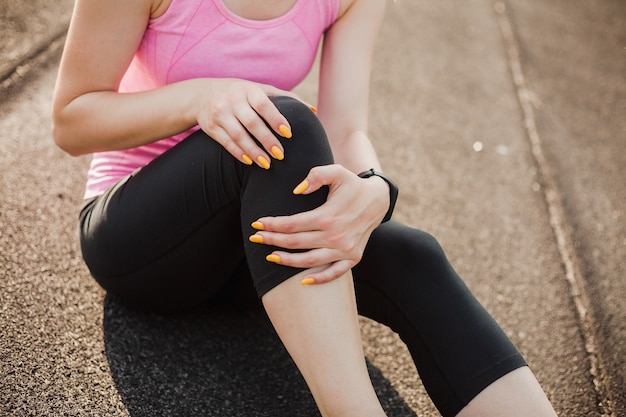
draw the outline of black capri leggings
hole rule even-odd
[[[86,201],[80,215],[80,232],[83,256],[93,276],[105,290],[132,305],[163,311],[181,310],[209,300],[244,272],[251,277],[258,295],[262,295],[301,270],[268,262],[264,258],[276,248],[248,242],[247,237],[255,232],[249,224],[262,216],[287,215],[313,209],[325,201],[328,192],[323,189],[309,195],[293,195],[292,190],[307,174],[311,167],[333,163],[333,157],[324,131],[316,116],[303,104],[291,98],[281,97],[272,100],[289,121],[294,135],[289,141],[279,136],[285,150],[285,160],[274,160],[269,170],[243,165],[203,132],[196,132],[134,174],[125,178],[99,197]],[[510,371],[525,365],[525,361],[497,324],[473,296],[453,269],[437,241],[427,233],[390,221],[378,227],[371,236],[361,261],[353,270],[359,313],[386,325],[399,334],[407,345],[429,395],[444,416],[455,415],[485,387]]]

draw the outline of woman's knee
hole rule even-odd
[[[373,242],[380,251],[388,252],[392,252],[399,262],[408,264],[415,263],[424,266],[428,264],[434,269],[439,269],[442,263],[447,265],[448,261],[446,255],[442,247],[436,238],[427,232],[407,226],[397,222],[391,221],[380,226],[373,234]]]
[[[440,244],[436,238],[428,232],[404,226],[400,233],[396,233],[397,246],[397,250],[404,251],[403,255],[408,258],[409,257],[415,258],[421,261],[425,259],[436,259],[441,261],[441,258],[445,258],[445,254]]]
[[[281,142],[285,148],[285,161],[295,162],[301,166],[307,166],[309,170],[313,166],[332,164],[334,162],[331,150],[326,133],[321,123],[314,112],[305,104],[298,100],[291,97],[283,96],[271,97],[271,99],[281,113],[287,118],[292,132],[292,136],[289,140],[277,135]],[[285,164],[275,164],[278,165],[287,165]]]
[[[380,226],[374,231],[366,248],[362,261],[355,268],[355,278],[378,288],[385,293],[406,295],[420,293],[429,288],[447,286],[458,286],[459,278],[450,263],[442,247],[436,238],[429,233],[403,225],[392,220]]]
[[[275,96],[270,98],[270,100],[287,119],[291,124],[291,122],[301,118],[307,119],[311,116],[313,116],[317,119],[314,112],[305,104],[301,101],[295,98],[287,96]]]
[[[245,221],[253,221],[262,216],[272,216],[289,215],[314,209],[325,202],[328,190],[322,189],[307,195],[294,195],[293,190],[308,174],[312,167],[333,164],[333,155],[324,129],[317,117],[305,104],[291,97],[282,96],[271,98],[277,107],[290,123],[292,132],[291,140],[277,135],[284,148],[284,159],[273,161],[270,168],[266,170],[258,167],[252,166],[247,169],[245,174],[242,198],[242,217]]]
[[[326,134],[319,120],[309,107],[298,100],[288,97],[273,97],[272,100],[289,122],[293,135],[290,140],[277,135],[284,149],[284,159],[272,161],[271,167],[267,170],[254,166],[247,168],[243,184],[241,203],[241,211],[242,231],[251,234],[255,232],[249,225],[254,221],[265,216],[286,216],[312,210],[323,204],[327,200],[328,191],[326,187],[306,195],[293,195],[293,189],[306,178],[311,168],[316,166],[332,164],[333,158]],[[299,270],[269,263],[264,259],[267,255],[278,248],[265,245],[246,245],[246,255],[259,295],[278,282],[296,274]]]

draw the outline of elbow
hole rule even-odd
[[[79,131],[80,129],[78,121],[81,117],[69,108],[69,104],[60,100],[56,96],[53,100],[51,112],[51,130],[52,138],[57,147],[69,155],[75,157],[81,156],[87,153],[84,147],[83,135]]]
[[[83,154],[78,151],[73,143],[68,138],[66,134],[62,133],[62,129],[59,128],[58,125],[53,124],[52,133],[53,139],[57,147],[58,147],[63,151],[71,156],[77,157]]]
[[[80,149],[80,147],[76,139],[77,135],[60,120],[57,116],[53,114],[52,121],[52,137],[57,147],[71,156],[76,157],[84,155],[86,152]]]

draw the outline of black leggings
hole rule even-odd
[[[291,124],[293,139],[279,138],[285,150],[285,160],[272,162],[270,170],[243,165],[203,132],[195,133],[133,175],[126,177],[102,195],[85,203],[80,216],[81,245],[84,258],[93,276],[105,290],[132,305],[158,310],[179,310],[194,306],[213,297],[243,274],[251,277],[259,297],[301,270],[267,262],[264,257],[276,248],[248,242],[247,237],[255,232],[249,224],[262,216],[286,215],[313,209],[325,201],[328,192],[324,189],[309,195],[293,195],[292,190],[307,174],[311,167],[333,163],[332,154],[323,128],[310,109],[294,99],[283,97],[272,99]],[[525,365],[525,361],[497,324],[473,296],[453,269],[436,239],[424,232],[390,221],[378,227],[371,236],[361,261],[353,270],[359,313],[386,325],[399,334],[407,345],[429,395],[444,416],[455,415],[485,387],[510,371]]]

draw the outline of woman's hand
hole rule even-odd
[[[315,191],[324,185],[328,185],[330,189],[326,203],[313,210],[289,216],[259,218],[252,226],[260,231],[249,238],[252,242],[272,245],[287,249],[310,249],[304,252],[275,251],[268,257],[268,261],[294,267],[309,268],[324,266],[321,270],[306,276],[302,284],[324,283],[342,276],[360,261],[365,247],[372,232],[381,222],[388,208],[389,202],[389,187],[381,178],[375,177],[363,179],[339,165],[329,165],[312,168],[306,178],[294,190],[294,194],[307,194]]]
[[[291,129],[288,121],[278,110],[268,97],[282,95],[298,98],[293,93],[275,88],[271,86],[235,79],[207,79],[209,85],[201,91],[197,111],[197,121],[201,128],[211,137],[219,143],[233,156],[245,164],[250,165],[255,162],[263,168],[270,169],[270,155],[274,158],[280,160],[284,158],[284,150],[280,142],[274,135],[273,130],[285,138],[291,138]]]

